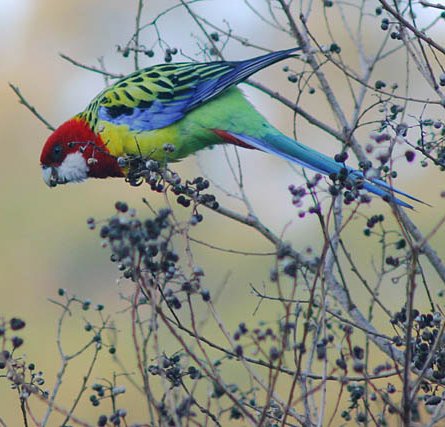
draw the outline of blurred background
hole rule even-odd
[[[0,4],[0,27],[3,35],[0,39],[0,123],[3,158],[0,174],[0,263],[0,315],[7,319],[15,315],[26,320],[24,353],[42,370],[49,385],[53,384],[59,362],[55,341],[57,321],[60,309],[48,301],[62,288],[97,303],[103,303],[111,313],[122,308],[117,294],[130,284],[116,284],[120,274],[109,260],[109,253],[101,247],[97,231],[89,231],[86,224],[87,217],[106,218],[113,213],[115,200],[125,200],[141,213],[145,208],[140,199],[147,197],[154,206],[163,206],[162,198],[142,187],[131,188],[120,180],[94,181],[49,189],[43,182],[39,165],[40,150],[49,132],[18,100],[8,86],[8,82],[18,85],[25,97],[55,127],[83,109],[104,86],[103,76],[73,66],[59,57],[62,52],[82,63],[97,66],[100,57],[109,72],[126,73],[133,70],[133,60],[118,53],[115,46],[127,44],[134,31],[137,1],[83,0],[70,1],[48,0],[2,0]],[[285,162],[260,153],[241,152],[246,189],[259,218],[276,233],[281,233],[300,250],[320,245],[321,237],[316,221],[310,218],[298,219],[296,210],[291,204],[287,186],[304,182]],[[253,312],[258,301],[250,295],[249,283],[261,285],[268,277],[272,259],[235,256],[196,246],[196,261],[206,270],[206,285],[213,293],[228,279],[217,306],[229,329],[234,329],[240,318],[228,314],[241,312],[243,320],[254,323]],[[215,1],[194,4],[196,11],[222,27],[228,22],[235,33],[271,49],[290,48],[293,42],[288,36],[263,23],[244,2]],[[423,232],[428,233],[444,212],[445,201],[439,196],[444,187],[442,175],[431,168],[414,168],[403,163],[399,168],[398,187],[430,203],[434,207],[419,206],[416,212],[410,213]],[[210,213],[203,212],[206,220],[196,231],[195,236],[212,244],[241,250],[264,252],[274,249],[253,231]],[[164,40],[193,58],[202,59],[197,44],[203,40],[189,15],[180,7],[158,22]],[[174,166],[186,178],[204,173],[229,190],[235,187],[228,168],[221,160],[222,148],[205,151]],[[251,100],[270,121],[285,132],[292,135],[294,116],[276,102],[250,88],[245,88]],[[340,148],[338,143],[297,116],[297,135],[301,141],[326,153],[336,154]],[[0,381],[0,417],[10,426],[19,425],[18,399],[5,381]],[[253,78],[291,97],[293,87],[287,80],[280,64],[258,74]],[[349,248],[363,252],[363,263],[371,274],[372,243],[363,247],[365,219],[347,230]],[[330,111],[319,92],[301,97],[301,105],[320,118],[329,117]],[[379,78],[394,82],[404,65],[404,55],[395,55],[389,68],[378,68]],[[149,23],[158,13],[177,2],[164,0],[148,1],[141,21]],[[231,41],[225,53],[227,59],[241,59],[261,52]],[[73,346],[85,341],[80,320],[67,328],[66,335]],[[384,285],[381,293],[396,300],[404,288],[390,283]],[[389,207],[376,200],[362,211],[369,216],[376,210],[390,215]],[[142,66],[163,62],[163,52],[155,46],[155,58],[140,57]],[[441,256],[445,255],[443,229],[431,241]],[[70,397],[81,379],[74,376],[64,386],[63,395]],[[433,95],[421,81],[410,95],[425,98]],[[427,277],[434,293],[443,287],[425,263]],[[154,32],[141,32],[141,43],[151,47],[156,41]],[[275,319],[274,306],[265,304],[258,314],[264,318]],[[128,402],[128,408],[136,418],[144,412],[136,402]],[[86,403],[80,413],[86,418],[97,411]],[[340,102],[348,105],[348,91],[339,91]],[[326,35],[326,29],[314,28],[321,42]],[[128,318],[121,312],[122,330],[128,327]],[[243,210],[235,202],[220,196],[228,205]],[[342,52],[348,59],[348,42],[345,38]],[[364,144],[369,142],[369,130],[362,134]],[[265,1],[251,1],[259,7],[265,9]],[[333,73],[333,84],[344,85]],[[122,347],[122,357],[133,357]],[[436,33],[438,40],[445,41],[445,35]],[[173,61],[185,60],[180,52]],[[418,304],[425,304],[420,290]],[[100,369],[113,369],[104,362]]]

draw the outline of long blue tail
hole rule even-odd
[[[276,155],[284,159],[310,169],[324,175],[339,174],[341,170],[346,168],[348,174],[348,178],[354,180],[363,180],[363,188],[368,191],[396,204],[408,208],[414,208],[410,204],[394,196],[394,193],[420,203],[425,203],[420,200],[402,191],[392,187],[384,181],[377,179],[367,179],[362,172],[346,166],[342,163],[337,162],[333,159],[298,142],[280,133],[272,133],[268,134],[261,140],[257,138],[243,134],[234,133],[229,131],[228,134],[247,145],[268,153]]]

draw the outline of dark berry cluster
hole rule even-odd
[[[420,164],[425,168],[428,164],[428,160],[440,168],[441,172],[445,170],[445,123],[441,120],[426,119],[418,121],[420,130],[416,149],[425,155],[425,157]]]
[[[172,387],[179,387],[182,383],[184,377],[188,377],[193,380],[199,380],[202,376],[200,370],[193,366],[184,367],[181,363],[181,356],[179,353],[169,357],[164,354],[158,364],[149,365],[147,368],[148,373],[155,376],[159,375],[166,379],[171,383]]]
[[[365,391],[363,386],[359,384],[352,384],[348,385],[347,390],[350,394],[351,408],[354,408],[358,406],[358,402],[363,398],[364,394]]]
[[[100,237],[106,241],[112,252],[111,261],[119,263],[119,267],[125,278],[134,278],[141,270],[148,271],[154,275],[163,274],[168,278],[173,278],[176,272],[176,264],[180,257],[170,248],[171,233],[161,234],[168,229],[171,230],[172,225],[170,219],[171,211],[167,209],[161,209],[154,218],[147,219],[143,222],[136,218],[133,209],[129,213],[128,204],[118,201],[115,205],[118,214],[107,220],[100,230]]]
[[[112,400],[114,408],[116,402],[117,396],[125,393],[127,389],[123,386],[116,386],[109,382],[104,383],[95,383],[90,387],[95,392],[89,396],[89,400],[93,406],[99,406],[102,400],[106,400],[107,399]]]
[[[140,156],[128,156],[117,160],[122,167],[127,167],[129,171],[126,180],[133,186],[139,186],[145,181],[150,187],[153,192],[164,193],[170,190],[177,198],[177,203],[184,207],[193,206],[193,214],[191,220],[192,226],[202,221],[203,216],[197,212],[197,207],[202,204],[212,209],[218,209],[219,205],[214,195],[205,192],[210,186],[209,181],[202,177],[196,177],[196,179],[183,181],[177,173],[169,169],[166,165],[154,160],[148,160]],[[171,144],[166,144],[163,146],[167,161],[170,153],[175,152],[175,146]]]
[[[26,325],[25,321],[19,318],[13,317],[7,321],[4,319],[0,318],[0,339],[5,343],[4,348],[8,341],[12,351],[19,347],[23,344],[24,340],[20,336],[16,335],[16,331],[22,330]]]
[[[365,236],[369,236],[368,237],[372,234],[372,229],[378,224],[382,224],[385,219],[384,215],[380,214],[376,214],[367,219],[366,223],[366,227],[363,232]]]
[[[365,236],[370,236],[373,232],[372,230],[378,225],[383,223],[385,220],[385,218],[383,214],[376,214],[366,219],[366,227],[363,232],[364,232]]]
[[[173,58],[171,57],[175,55],[178,53],[178,49],[175,47],[171,48],[167,48],[165,51],[164,58],[164,60],[166,63],[170,63],[172,60]]]
[[[282,274],[295,280],[299,272],[303,272],[309,268],[316,267],[320,261],[319,257],[314,253],[310,247],[306,248],[307,257],[304,257],[304,262],[302,262],[303,259],[300,254],[296,253],[290,244],[283,242],[281,242],[276,251],[277,264],[271,268],[269,275],[270,282],[278,283],[281,275]]]
[[[130,209],[125,202],[116,202],[115,206],[117,214],[106,220],[100,229],[100,235],[103,240],[103,246],[111,249],[111,261],[116,262],[124,277],[136,281],[141,279],[144,284],[144,298],[140,300],[138,304],[146,304],[148,296],[146,286],[153,288],[161,289],[163,299],[171,309],[179,310],[182,306],[181,296],[199,293],[203,301],[207,302],[211,300],[210,292],[201,286],[201,282],[204,272],[200,267],[196,266],[192,268],[190,273],[185,274],[179,263],[180,257],[173,247],[173,238],[182,232],[181,225],[173,219],[171,210],[167,208],[161,209],[150,217],[144,220],[138,218],[134,209]],[[96,220],[91,220],[88,225],[93,224],[96,228]]]
[[[328,347],[334,340],[334,336],[331,334],[326,337],[321,339],[316,345],[316,351],[317,359],[320,360],[327,360]]]
[[[135,45],[133,39],[130,43],[125,46],[117,45],[117,51],[122,54],[123,58],[128,58],[131,52],[138,52],[144,54],[150,58],[154,57],[155,53],[152,48],[147,48],[143,46],[139,45]],[[172,62],[173,56],[177,54],[179,50],[175,47],[169,47],[164,50],[164,62],[168,63]]]
[[[341,417],[346,421],[350,421],[352,418],[351,412],[354,410],[359,408],[360,401],[364,398],[365,394],[365,388],[363,385],[356,383],[348,384],[346,389],[349,394],[349,399],[350,403],[349,407],[341,412]],[[361,423],[366,420],[366,416],[362,412],[358,412],[357,417],[357,421]]]
[[[343,192],[343,198],[345,205],[350,205],[352,202],[357,201],[363,203],[368,203],[370,200],[368,196],[360,193],[363,188],[364,179],[360,176],[351,174],[351,170],[346,167],[342,167],[338,172],[330,174],[329,177],[333,182],[329,187],[329,193],[333,196],[337,196]],[[337,162],[343,163],[347,153],[343,153],[335,156]]]
[[[292,196],[292,204],[297,207],[303,206],[302,205],[302,203],[304,198],[307,194],[307,193],[306,189],[302,186],[298,186],[298,187],[292,184],[290,185],[289,185],[288,189]]]
[[[393,152],[393,142],[406,142],[411,146],[404,153],[404,157],[408,163],[413,162],[416,156],[415,151],[422,153],[424,157],[420,162],[421,167],[425,167],[432,163],[440,168],[441,171],[445,170],[445,127],[443,119],[421,118],[417,119],[417,124],[408,124],[402,120],[405,107],[401,105],[396,104],[391,101],[382,102],[382,106],[381,111],[386,115],[380,122],[380,128],[375,132],[371,133],[371,137],[377,145],[387,142],[392,142],[389,146],[385,145],[386,150],[377,152],[376,157],[381,164],[380,168],[383,173],[383,177],[388,176],[394,179],[397,175],[396,171],[389,167],[389,161]],[[410,141],[415,139],[413,132],[418,128],[418,135],[415,147]],[[386,82],[376,81],[376,88],[382,88],[386,86]],[[370,153],[375,149],[370,143],[365,150]],[[394,91],[396,89],[395,85],[391,85]],[[407,132],[411,132],[411,137]]]
[[[14,317],[7,320],[0,317],[0,341],[3,349],[0,353],[0,377],[6,377],[10,382],[11,388],[17,390],[19,395],[20,400],[24,401],[32,394],[38,393],[44,397],[48,395],[47,391],[40,388],[45,384],[42,371],[36,371],[35,363],[27,363],[23,357],[17,355],[17,349],[23,345],[24,340],[15,333],[22,330],[26,327],[25,321],[18,317]]]
[[[97,426],[100,427],[104,427],[110,425],[110,424],[114,426],[127,425],[125,418],[128,412],[124,409],[118,409],[112,414],[108,417],[107,415],[100,415],[97,422]]]
[[[337,367],[344,371],[348,371],[348,361],[351,360],[352,362],[352,368],[354,372],[358,373],[362,373],[365,368],[365,364],[363,360],[365,355],[364,349],[360,346],[356,345],[350,348],[348,353],[342,352],[335,362]],[[327,342],[324,340],[325,345],[328,343],[334,343],[334,336],[329,334]],[[350,335],[352,331],[348,330],[344,330],[346,335]],[[345,328],[340,327],[341,330]]]
[[[203,215],[197,211],[197,205],[204,205],[213,209],[218,209],[219,205],[214,195],[211,194],[201,193],[205,190],[209,188],[209,181],[200,176],[190,181],[188,180],[183,184],[179,182],[171,187],[171,191],[177,196],[177,203],[184,207],[188,207],[193,203],[193,214],[190,221],[191,225],[195,225],[203,220]]]
[[[291,68],[287,65],[285,65],[282,67],[282,71],[285,73],[287,73],[287,80],[291,83],[297,83],[301,78],[302,73],[300,74],[290,69]]]
[[[331,53],[340,54],[341,52],[341,47],[336,43],[332,43],[329,48],[329,50]]]
[[[443,320],[442,315],[438,312],[420,313],[418,309],[413,309],[412,313],[413,325],[412,352],[412,363],[414,368],[420,371],[426,368],[431,370],[431,376],[433,380],[442,381],[445,379],[445,346],[442,342],[442,337],[440,342],[436,343]],[[399,312],[396,312],[391,320],[392,324],[399,327],[402,332],[397,341],[398,345],[404,345],[406,342],[405,336],[408,319],[408,314],[406,308],[402,308]],[[430,364],[426,367],[425,364],[428,360]],[[434,351],[433,355],[430,354]]]

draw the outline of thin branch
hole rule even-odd
[[[404,225],[410,234],[415,240],[421,244],[422,252],[428,259],[434,268],[444,284],[445,284],[445,266],[441,258],[437,254],[425,237],[403,209],[398,209],[398,214],[403,222]]]
[[[197,16],[192,10],[187,2],[183,0],[179,0],[183,7],[184,7],[195,22],[196,24],[205,36],[210,43],[216,55],[222,60],[224,59],[220,50],[210,35],[204,27]]]
[[[55,130],[55,126],[54,128],[40,113],[39,114],[35,107],[30,104],[29,103],[24,97],[18,87],[10,83],[8,83],[10,87],[15,93],[18,97],[19,98],[19,102],[23,105],[40,121],[50,130],[53,131]]]
[[[234,254],[249,256],[272,256],[276,254],[276,252],[253,252],[236,250],[228,248],[225,248],[205,242],[189,236],[189,240],[193,242],[207,247],[218,251]]]
[[[426,36],[423,32],[419,31],[396,10],[391,7],[385,0],[379,0],[380,3],[385,10],[386,10],[398,20],[400,24],[412,31],[418,38],[424,40],[428,44],[436,49],[445,55],[445,49],[431,38]]]
[[[135,70],[139,70],[139,43],[140,25],[142,10],[144,6],[144,0],[138,0],[137,13],[136,12],[135,27],[134,42],[135,46],[134,53],[134,64]]]
[[[90,71],[97,73],[110,78],[117,79],[124,77],[124,75],[122,74],[112,73],[96,67],[83,64],[76,60],[66,55],[67,54],[60,53],[59,56],[63,59],[76,66],[77,67]]]
[[[361,330],[367,334],[371,334],[387,340],[392,342],[392,338],[384,334],[379,333],[374,330],[365,328],[361,325],[356,324],[350,320],[347,319],[341,316],[336,312],[325,307],[325,311],[342,322],[350,325],[356,328]],[[253,289],[254,294],[260,298],[273,301],[285,302],[289,302],[297,304],[305,304],[310,302],[308,301],[296,300],[279,297],[274,297],[260,293],[258,290],[251,285],[252,291]],[[313,303],[314,308],[320,305]]]
[[[422,0],[419,2],[422,6],[426,7],[430,7],[435,8],[442,10],[445,10],[445,5],[438,3],[433,3],[423,0]]]

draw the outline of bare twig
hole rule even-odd
[[[50,130],[53,131],[56,129],[36,110],[36,108],[30,104],[29,103],[24,97],[18,87],[10,83],[9,84],[10,87],[18,97],[19,98],[19,102],[23,105],[40,121]]]
[[[419,2],[422,6],[436,8],[438,9],[445,10],[445,5],[444,5],[440,3],[433,3],[423,0],[422,0]]]
[[[85,70],[94,72],[113,79],[118,79],[123,77],[125,75],[121,74],[118,74],[109,72],[97,67],[83,64],[65,54],[61,53],[58,55],[63,59],[80,68],[85,69]]]
[[[431,46],[433,47],[443,54],[445,54],[445,49],[431,38],[426,36],[425,34],[419,31],[396,10],[390,6],[386,0],[379,0],[379,1],[383,8],[396,18],[398,22],[407,28],[415,34],[417,38],[421,39]]]

